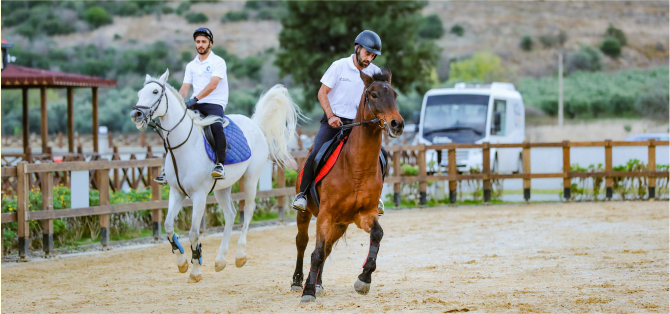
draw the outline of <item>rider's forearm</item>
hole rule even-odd
[[[179,93],[182,97],[183,99],[187,99],[187,95],[190,88],[190,84],[183,84],[179,91]]]
[[[218,83],[219,82],[211,82],[195,97],[199,100],[200,100],[206,97],[217,87]]]
[[[323,110],[326,115],[326,117],[330,119],[334,114],[331,108],[327,94],[328,93],[325,89],[321,88],[319,91],[318,95],[318,99]]]

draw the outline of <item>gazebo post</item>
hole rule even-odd
[[[98,87],[92,87],[92,119],[93,127],[92,131],[93,139],[93,150],[95,153],[99,153],[98,144],[98,130],[99,126],[98,115]]]
[[[67,118],[68,140],[68,153],[74,153],[74,149],[75,145],[74,140],[74,119],[73,96],[73,87],[67,87]]]
[[[24,160],[28,161],[27,156],[29,144],[29,123],[28,92],[28,88],[24,87],[22,90],[22,116],[23,138],[23,146]]]
[[[47,153],[48,141],[48,129],[47,106],[47,99],[46,86],[40,86],[41,112],[41,132],[42,150],[42,154]]]

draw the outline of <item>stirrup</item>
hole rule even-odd
[[[384,213],[385,206],[383,201],[380,197],[378,205],[378,210],[379,214],[377,215],[381,216],[385,214]]]
[[[306,211],[307,201],[306,196],[301,192],[296,195],[292,203],[292,206],[295,210],[303,212]]]

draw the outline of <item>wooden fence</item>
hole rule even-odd
[[[419,182],[420,204],[426,204],[427,181],[449,181],[449,198],[452,203],[456,201],[457,180],[483,180],[483,201],[491,201],[491,179],[523,179],[524,195],[526,201],[530,199],[531,178],[563,178],[564,196],[569,201],[571,178],[604,177],[606,182],[606,197],[612,199],[613,177],[648,177],[649,198],[655,198],[656,177],[668,177],[668,171],[656,171],[655,146],[668,146],[668,141],[619,142],[607,140],[600,142],[579,142],[500,144],[451,144],[407,146],[403,145],[386,147],[392,161],[391,175],[384,182],[394,185],[394,202],[399,205],[401,183]],[[24,260],[28,252],[29,220],[42,220],[44,249],[47,254],[53,250],[53,219],[99,215],[101,243],[104,248],[109,242],[110,214],[141,210],[152,210],[154,237],[159,238],[161,230],[161,208],[168,208],[168,200],[161,200],[161,189],[151,178],[157,175],[164,162],[162,158],[150,158],[143,160],[101,160],[54,163],[49,162],[37,163],[20,162],[16,167],[2,167],[2,179],[16,179],[15,189],[18,208],[16,212],[2,213],[1,223],[18,222],[19,254]],[[99,190],[100,206],[53,210],[53,185],[58,182],[57,176],[65,177],[72,171],[89,171],[90,187]],[[612,172],[612,150],[613,146],[648,146],[648,171]],[[570,172],[570,148],[575,147],[594,147],[605,147],[605,172]],[[522,148],[523,172],[518,174],[502,174],[492,173],[490,167],[490,148]],[[554,147],[563,149],[563,171],[559,173],[530,173],[531,166],[530,148]],[[120,189],[124,182],[135,189],[141,184],[152,189],[152,201],[110,205],[109,191]],[[483,171],[476,174],[459,174],[456,165],[456,149],[481,148],[483,155]],[[279,213],[282,219],[287,196],[295,194],[294,187],[285,187],[285,170],[275,165],[273,172],[278,188],[257,193],[257,198],[277,197]],[[427,174],[426,150],[447,150],[448,166],[447,175]],[[42,210],[30,212],[28,197],[31,186],[39,186],[42,191]],[[401,161],[416,161],[419,171],[417,176],[401,176]],[[295,151],[291,153],[301,165],[307,155],[307,151]],[[242,203],[244,186],[240,185],[240,192],[232,194],[232,198],[241,202],[240,209],[244,207]],[[208,196],[207,204],[217,203],[214,196]],[[184,207],[192,204],[189,199],[184,202]]]

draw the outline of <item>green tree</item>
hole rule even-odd
[[[99,6],[93,6],[86,11],[85,15],[85,19],[93,28],[97,28],[104,25],[111,24],[112,22],[112,18],[103,7]]]
[[[600,49],[603,53],[611,57],[616,58],[621,54],[621,46],[622,46],[620,42],[617,38],[613,37],[607,37],[601,44]]]
[[[452,62],[450,65],[450,75],[449,82],[490,82],[504,79],[504,71],[501,65],[501,60],[498,56],[488,52],[479,52],[474,54],[471,58],[459,61]]]
[[[625,34],[622,30],[617,28],[610,24],[605,33],[606,38],[607,37],[613,37],[617,39],[621,45],[621,46],[625,46],[627,43],[627,38]]]
[[[456,35],[460,37],[462,37],[465,31],[463,27],[459,24],[454,24],[450,30],[451,33]]]
[[[316,95],[321,84],[319,80],[331,64],[338,59],[349,56],[353,51],[355,37],[363,30],[368,29],[375,31],[381,37],[383,44],[382,55],[376,58],[374,63],[379,66],[388,66],[393,72],[393,87],[407,93],[413,88],[422,94],[437,83],[431,75],[437,64],[440,51],[433,41],[419,37],[418,32],[422,20],[421,11],[426,5],[426,1],[390,2],[362,1],[356,2],[316,1],[312,2],[291,1],[285,3],[287,14],[281,18],[282,29],[279,35],[280,46],[275,63],[280,70],[280,76],[291,75],[295,83],[304,87],[305,96],[303,106],[310,108],[316,104]]]
[[[440,18],[437,14],[432,14],[427,16],[422,19],[421,25],[419,31],[419,35],[423,38],[437,39],[443,36],[444,32],[444,28],[442,22]]]
[[[522,38],[519,45],[524,51],[531,51],[533,48],[533,41],[531,37],[527,35],[523,37]]]

